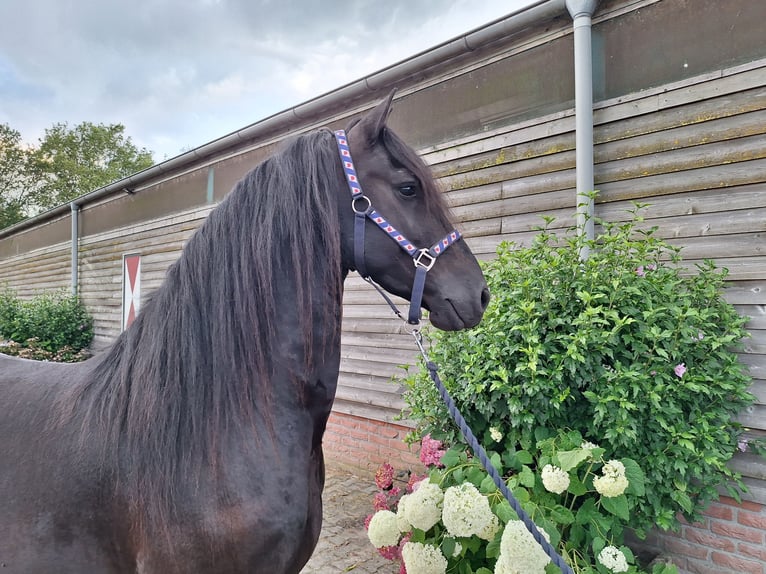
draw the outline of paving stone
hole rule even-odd
[[[396,574],[399,566],[381,557],[369,542],[364,527],[365,517],[372,512],[372,500],[376,491],[372,478],[355,475],[352,471],[336,466],[328,461],[325,489],[323,495],[323,526],[319,541],[312,557],[300,574],[334,574],[347,572],[354,574]]]

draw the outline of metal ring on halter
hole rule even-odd
[[[424,248],[418,251],[418,255],[413,258],[414,263],[415,267],[421,267],[428,271],[432,268],[435,263],[436,259],[429,251],[428,249]],[[424,262],[423,257],[428,258],[428,261]]]
[[[352,209],[355,214],[365,215],[369,213],[371,209],[371,201],[367,196],[363,195],[358,195],[352,198]],[[357,209],[356,202],[359,200],[363,200],[367,202],[367,207],[363,210]]]
[[[423,336],[420,334],[420,330],[421,324],[413,325],[409,323],[400,315],[400,317],[404,322],[404,329],[405,333],[413,336],[417,340]]]

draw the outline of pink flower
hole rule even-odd
[[[388,546],[386,547],[382,547],[378,549],[379,554],[384,558],[391,561],[401,559],[401,550],[399,546]]]
[[[407,484],[406,489],[406,493],[413,493],[414,485],[427,478],[429,476],[425,475],[420,476],[416,473],[412,473]]]
[[[656,265],[655,264],[651,264],[647,265],[647,271],[652,271],[656,270]]]
[[[379,489],[384,490],[390,489],[393,483],[394,469],[389,463],[384,463],[377,469],[375,476],[375,484]]]
[[[699,331],[698,334],[698,340],[703,340],[704,338],[704,333],[701,331]]]
[[[745,452],[748,450],[748,446],[749,440],[746,438],[741,438],[738,442],[738,443],[737,447],[740,452]]]
[[[636,274],[640,277],[646,276],[645,275],[644,266],[639,266],[636,270]]]
[[[383,510],[389,510],[388,500],[386,494],[382,492],[379,492],[374,495],[373,506],[376,511]]]
[[[401,489],[397,486],[394,487],[389,490],[389,497],[395,498],[396,497],[401,493]]]
[[[372,519],[373,515],[371,514],[369,515],[367,515],[364,521],[364,524],[365,530],[369,530],[369,526],[370,522]]]
[[[674,367],[674,371],[675,373],[679,378],[683,376],[687,370],[687,369],[684,363],[680,363]]]
[[[402,560],[400,567],[400,569],[399,574],[407,574],[407,571],[404,563]]]
[[[421,462],[427,466],[435,465],[436,466],[443,466],[440,461],[446,451],[441,449],[442,445],[442,441],[431,439],[430,434],[428,434],[422,438],[421,445],[420,458]]]

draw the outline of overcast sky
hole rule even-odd
[[[0,0],[0,122],[17,129],[28,143],[33,143],[55,122],[123,123],[135,143],[154,152],[157,161],[176,155],[373,72],[535,2],[523,0],[183,0]]]

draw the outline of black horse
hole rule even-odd
[[[103,353],[79,365],[34,362],[0,355],[0,574],[182,573],[298,573],[310,557],[320,532],[324,475],[322,437],[334,397],[339,369],[343,281],[354,265],[354,217],[347,183],[333,133],[322,130],[295,138],[282,151],[251,170],[198,229],[133,324]],[[429,246],[451,230],[447,209],[423,161],[385,126],[391,95],[350,129],[347,138],[359,179],[370,202],[416,245]],[[434,326],[450,331],[478,324],[489,298],[482,272],[466,244],[460,240],[442,255],[429,273],[422,300]],[[416,270],[411,257],[368,219],[364,243],[367,273],[388,291],[409,299]]]

